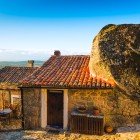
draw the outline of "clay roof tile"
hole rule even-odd
[[[101,80],[101,79],[96,77],[92,78],[90,75],[89,66],[89,62],[90,56],[86,55],[74,55],[70,56],[58,56],[60,57],[51,56],[50,59],[45,62],[41,68],[40,68],[30,76],[26,78],[21,82],[26,85],[27,83],[29,84],[31,83],[36,85],[40,85],[48,87],[53,87],[62,88],[66,87],[71,88],[79,88],[77,87],[84,88],[94,88],[98,87],[105,88],[107,84],[107,87],[111,87],[110,83],[106,81]]]

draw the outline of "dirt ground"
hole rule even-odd
[[[14,132],[0,132],[0,140],[140,140],[140,132],[130,132],[118,133],[110,135],[104,134],[106,135],[101,136],[91,135],[85,135],[69,133],[67,132],[66,134],[65,132],[58,134],[53,134],[49,133],[46,131],[14,131],[16,132],[12,131]]]
[[[117,128],[116,132],[113,134],[105,134],[101,136],[94,135],[90,135],[76,134],[68,132],[62,131],[57,131],[57,134],[51,133],[47,131],[50,129],[42,130],[38,130],[40,131],[35,130],[25,131],[22,130],[18,131],[4,132],[0,132],[0,140],[140,140],[140,124],[138,124],[133,126],[121,127]]]

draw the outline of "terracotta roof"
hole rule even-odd
[[[86,55],[75,55],[69,56],[57,56],[53,55],[55,56],[51,56],[49,60],[44,63],[42,67],[41,67],[30,76],[26,78],[22,81],[22,84],[29,85],[43,86],[47,87],[62,88],[108,88],[112,87],[111,84],[101,79],[96,77],[94,78],[90,77],[89,66],[88,68],[90,56]]]
[[[0,70],[0,82],[3,83],[1,82],[12,83],[19,83],[20,80],[22,80],[32,74],[37,68],[35,67],[13,67],[7,66],[1,69]]]

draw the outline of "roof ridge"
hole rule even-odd
[[[33,67],[21,66],[5,66],[2,68],[0,69],[9,68],[30,68],[28,69],[33,68],[39,68],[37,67]]]
[[[62,56],[64,57],[64,56],[68,57],[67,56],[71,57],[74,56],[81,57],[82,56],[89,57],[91,55],[61,55],[59,56],[51,55],[51,57],[58,57],[58,58]]]

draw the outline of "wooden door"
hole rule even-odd
[[[48,91],[47,98],[47,124],[53,127],[61,127],[62,129],[63,125],[63,91]]]

